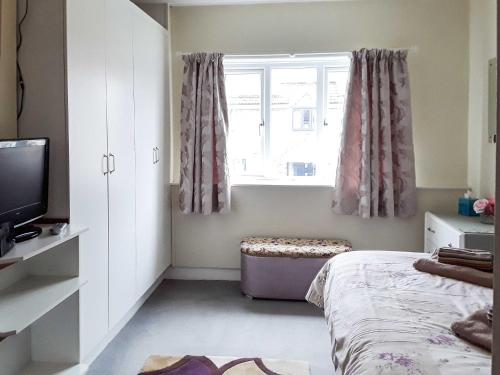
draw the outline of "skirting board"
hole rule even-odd
[[[82,362],[86,365],[90,366],[92,363],[107,346],[123,328],[137,312],[165,278],[165,275],[168,270],[163,272],[158,278],[155,282],[148,290],[135,304],[129,311],[121,321],[112,329],[95,349],[91,353],[86,356]]]
[[[165,276],[166,279],[183,280],[213,280],[236,281],[241,281],[241,271],[238,269],[210,268],[202,268],[180,267],[171,267],[166,271]]]

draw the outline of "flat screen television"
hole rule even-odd
[[[49,139],[45,138],[38,139],[28,139],[0,140],[0,223],[11,223],[15,229],[15,241],[20,242],[35,237],[41,233],[41,229],[28,224],[46,214],[48,207],[49,147]]]

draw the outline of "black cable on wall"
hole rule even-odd
[[[17,25],[17,48],[16,46],[17,55],[16,64],[17,68],[18,90],[18,97],[17,116],[18,120],[22,114],[24,107],[25,94],[25,90],[26,86],[24,80],[23,72],[19,62],[19,52],[23,42],[22,26],[28,14],[29,8],[29,0],[25,0],[25,6],[23,15]]]

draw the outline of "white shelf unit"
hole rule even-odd
[[[4,289],[0,290],[0,338],[5,338],[12,335],[18,334],[80,289],[80,282],[78,277],[35,276],[30,276]]]
[[[0,259],[0,264],[6,266],[0,270],[0,363],[2,363],[2,375],[19,374],[41,375],[46,374],[61,374],[68,375],[85,373],[85,366],[80,364],[79,339],[79,290],[86,282],[79,277],[80,260],[79,235],[87,229],[68,226],[68,230],[59,236],[50,235],[48,227],[43,227],[43,232],[39,237],[16,245],[13,250]]]
[[[45,252],[84,233],[88,229],[81,227],[76,227],[69,225],[66,231],[57,236],[51,235],[49,231],[49,226],[42,225],[43,232],[40,236],[34,239],[17,244],[13,249],[4,256],[0,258],[0,265],[15,263],[27,260],[35,256]]]

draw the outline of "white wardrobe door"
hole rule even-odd
[[[165,85],[163,89],[164,95],[164,125],[160,137],[160,141],[163,145],[161,148],[161,156],[162,160],[159,164],[161,176],[160,175],[161,185],[160,193],[164,203],[163,207],[160,226],[164,234],[162,238],[162,250],[165,258],[162,259],[162,271],[171,265],[171,246],[172,242],[171,233],[171,223],[172,217],[170,179],[171,154],[170,145],[171,128],[170,123],[170,77],[169,64],[170,60],[168,44],[170,43],[168,34],[163,33],[165,49],[163,54],[164,58],[164,73]]]
[[[103,0],[74,0],[66,2],[67,44],[67,77],[70,201],[70,218],[72,224],[90,227],[89,231],[81,236],[80,247],[80,277],[89,282],[80,289],[80,350],[82,359],[88,355],[105,336],[108,329],[108,248],[107,179],[102,170],[103,155],[107,152],[106,127],[105,41],[102,37],[105,33],[105,9]]]
[[[159,129],[158,140],[160,160],[157,164],[159,184],[157,193],[158,199],[161,203],[158,215],[158,229],[161,233],[160,242],[156,244],[159,255],[159,262],[154,274],[158,277],[171,263],[171,210],[170,187],[170,103],[169,98],[170,92],[168,43],[169,45],[168,34],[162,29],[158,31],[158,42],[163,46],[161,53],[163,59],[162,72],[162,81],[165,83],[161,89],[161,113],[161,118],[158,123]]]
[[[170,259],[170,228],[167,224],[167,216],[170,216],[169,206],[166,199],[165,182],[166,173],[169,169],[170,165],[168,144],[165,140],[165,134],[169,132],[168,105],[168,90],[169,86],[168,77],[167,35],[164,29],[156,23],[149,22],[151,37],[154,42],[155,47],[152,56],[157,78],[151,76],[150,84],[156,98],[155,107],[156,111],[154,112],[157,116],[154,122],[154,139],[157,149],[157,162],[155,166],[155,188],[154,195],[156,203],[154,214],[156,227],[155,230],[157,234],[153,245],[156,263],[152,264],[149,283],[153,283],[169,265]]]
[[[133,74],[132,25],[132,4],[127,0],[106,0],[107,25],[106,40],[107,49],[106,64],[108,121],[109,178],[109,318],[110,328],[120,321],[135,302],[135,279],[136,265],[135,242],[135,172],[134,127]]]
[[[169,244],[166,240],[165,233],[169,230],[166,226],[165,219],[167,208],[164,197],[164,166],[168,163],[164,151],[163,134],[167,121],[168,98],[167,63],[165,52],[167,48],[165,30],[137,8],[134,12],[134,84],[137,174],[136,182],[137,190],[136,201],[137,213],[136,217],[137,237],[137,280],[138,294],[144,293],[167,267]]]

